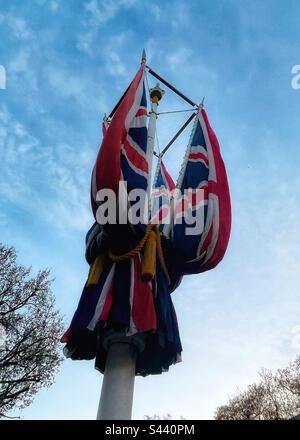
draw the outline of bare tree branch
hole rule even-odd
[[[13,418],[7,413],[15,408],[22,408],[30,404],[37,391],[44,386],[48,386],[53,382],[54,374],[62,360],[59,344],[59,340],[63,330],[62,319],[55,307],[54,299],[50,287],[49,270],[41,270],[35,276],[31,276],[31,270],[18,265],[16,261],[16,253],[14,249],[0,244],[0,324],[5,333],[4,349],[0,349],[0,417]]]
[[[259,383],[251,384],[244,392],[238,391],[235,397],[230,398],[227,404],[216,408],[215,418],[219,420],[271,420],[290,419],[300,414],[300,356],[295,361],[290,363],[286,369],[278,369],[274,374],[272,371],[264,369],[259,373],[260,379]]]

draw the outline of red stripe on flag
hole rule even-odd
[[[154,225],[157,225],[161,223],[163,219],[165,219],[168,215],[170,210],[168,205],[168,207],[164,207],[160,208],[160,210],[156,213],[154,217],[152,217],[150,223]]]
[[[147,110],[148,109],[142,108],[141,108],[137,111],[136,116],[137,117],[142,116],[146,116],[148,115]]]
[[[116,111],[112,120],[107,130],[97,157],[96,164],[96,171],[97,189],[108,188],[113,189],[117,195],[120,176],[120,158],[121,146],[124,142],[127,134],[125,123],[126,118],[135,101],[135,95],[144,73],[144,63],[137,73],[134,79],[130,85],[127,92]],[[105,172],[103,172],[103,164],[105,164]]]
[[[199,153],[192,153],[189,155],[189,159],[191,160],[200,159],[204,161],[207,166],[209,165],[208,159],[203,153],[197,152]]]
[[[69,327],[63,335],[60,340],[63,343],[67,343],[69,338],[70,332],[71,332],[72,322]]]
[[[170,190],[173,190],[175,188],[175,184],[172,178],[168,172],[167,171],[162,161],[161,163],[161,167],[167,183]]]
[[[216,172],[216,178],[217,182],[208,181],[208,192],[217,194],[219,206],[219,230],[217,242],[212,257],[204,264],[203,271],[211,269],[217,265],[222,259],[226,251],[230,235],[231,225],[231,207],[230,196],[227,177],[225,166],[221,156],[219,143],[215,134],[209,123],[205,110],[201,108],[201,114],[205,122],[214,157]]]
[[[138,332],[149,331],[154,331],[157,327],[156,316],[151,285],[151,283],[147,283],[142,281],[141,276],[141,272],[139,256],[137,254],[134,258],[134,291],[132,311],[132,318],[136,328]]]
[[[124,143],[124,147],[128,160],[137,168],[144,172],[144,173],[148,173],[148,163],[144,156],[143,156],[126,140]]]

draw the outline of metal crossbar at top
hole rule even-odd
[[[163,156],[190,123],[196,115],[196,111],[198,110],[199,106],[172,85],[162,77],[153,70],[146,64],[146,68],[150,74],[166,86],[172,91],[192,106],[193,108],[189,109],[169,111],[170,112],[157,112],[157,115],[170,114],[178,113],[187,112],[193,111],[194,112],[181,127],[161,152],[157,153],[156,151],[153,151],[154,155],[160,158],[164,157]],[[203,98],[201,105],[203,105]]]
[[[149,73],[185,101],[193,107],[188,109],[169,111],[163,112],[157,112],[157,116],[162,115],[178,113],[187,112],[196,112],[200,106],[193,101],[181,92],[171,84],[152,69],[148,65],[144,65]],[[153,151],[153,154],[158,157],[162,157],[171,146],[194,118],[196,115],[196,113],[193,113],[181,127],[165,147],[161,152]],[[108,119],[111,119],[127,92],[130,86],[130,84],[125,92],[109,115]],[[143,56],[142,61],[145,62],[146,58],[143,50]],[[204,97],[200,105],[203,107]]]
[[[190,123],[194,118],[196,115],[196,113],[193,113],[181,127],[178,131],[169,142],[159,155],[157,153],[153,153],[157,156],[162,157],[176,140],[185,129]]]
[[[170,114],[178,113],[189,112],[197,110],[194,108],[192,108],[190,109],[176,110],[172,111],[158,112],[157,115],[161,115]]]
[[[189,98],[187,97],[181,92],[172,85],[167,81],[159,75],[147,65],[146,64],[146,69],[147,67],[149,73],[161,82],[171,90],[192,106],[197,108],[199,106]]]

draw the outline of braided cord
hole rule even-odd
[[[132,258],[140,252],[143,248],[150,235],[151,231],[155,229],[155,225],[149,223],[147,226],[146,233],[137,245],[131,250],[121,255],[117,255],[113,253],[109,248],[108,252],[108,256],[113,262],[117,262],[124,261],[128,259]],[[160,263],[165,276],[167,280],[168,284],[170,284],[170,278],[164,257],[161,243],[161,239],[160,234],[158,229],[155,230],[156,236],[157,252]]]
[[[154,226],[155,225],[148,224],[147,227],[145,235],[143,237],[137,245],[131,250],[122,255],[118,255],[114,254],[109,248],[108,254],[109,258],[114,262],[123,261],[131,258],[138,254],[141,251],[145,244],[148,238],[150,233]]]

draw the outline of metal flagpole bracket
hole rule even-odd
[[[203,107],[204,103],[204,97],[201,102],[199,106],[193,101],[181,92],[171,84],[153,70],[146,64],[146,67],[151,75],[157,79],[184,100],[194,108],[182,110],[178,110],[167,112],[156,112],[156,117],[161,114],[180,113],[180,112],[197,111],[198,109]],[[178,131],[173,137],[160,154],[154,151],[152,152],[156,157],[161,158],[189,124],[193,120],[197,113],[193,113]],[[150,113],[149,117],[152,114]],[[154,89],[150,89],[150,91]]]
[[[180,135],[190,123],[193,120],[197,113],[193,113],[187,120],[173,137],[170,141],[162,151],[160,155],[161,156],[163,156],[166,152]]]
[[[151,75],[153,76],[165,85],[171,90],[192,106],[197,108],[198,106],[196,103],[189,98],[187,97],[181,92],[154,71],[147,65],[146,66],[146,67]]]
[[[197,110],[194,108],[190,108],[192,109],[175,110],[171,111],[158,112],[157,115],[162,115],[171,114],[187,112],[191,112]]]

